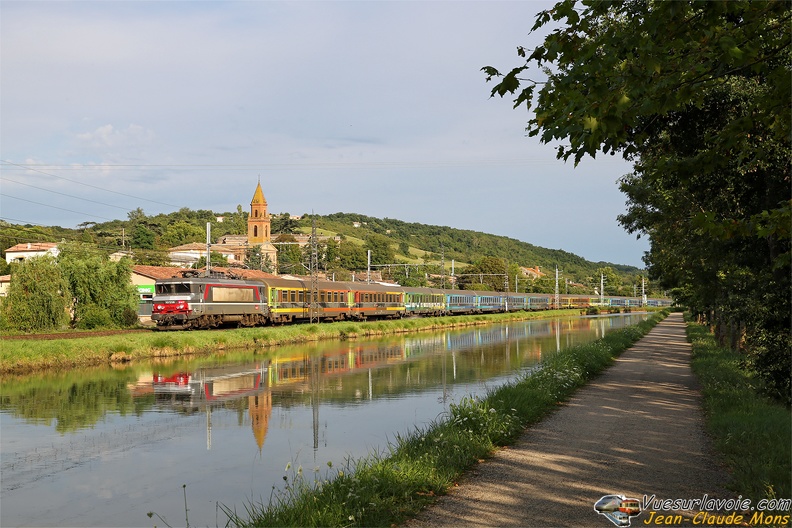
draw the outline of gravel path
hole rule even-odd
[[[594,503],[607,494],[617,494],[642,500],[644,496],[668,499],[735,498],[723,488],[729,477],[711,452],[704,430],[698,385],[689,365],[691,346],[686,340],[682,314],[673,313],[627,351],[601,376],[582,389],[564,406],[547,418],[529,429],[515,445],[502,450],[476,467],[448,494],[407,524],[407,528],[424,528],[440,526],[533,527],[574,526],[610,527],[611,521],[594,510]],[[632,526],[645,526],[647,511],[630,519]],[[685,512],[685,524],[690,524],[691,512]]]

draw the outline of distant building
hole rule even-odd
[[[168,252],[171,266],[183,268],[187,268],[191,267],[199,261],[202,257],[206,257],[206,244],[194,242],[170,248]],[[210,251],[219,253],[228,259],[229,263],[237,261],[237,255],[235,251],[229,248],[216,247],[212,246]]]
[[[532,268],[524,267],[520,267],[521,272],[523,276],[533,279],[538,279],[547,275],[539,270],[539,266]]]
[[[11,275],[4,275],[0,277],[0,297],[6,297],[8,294],[10,283]]]
[[[7,264],[22,262],[30,258],[42,256],[48,254],[57,257],[59,252],[57,243],[43,242],[36,242],[32,243],[21,243],[6,249],[5,254]]]

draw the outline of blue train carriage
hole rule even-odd
[[[508,303],[508,312],[519,311],[546,310],[551,307],[551,300],[549,296],[545,294],[515,293],[507,293]]]
[[[552,301],[551,297],[547,294],[527,294],[528,304],[528,310],[547,310],[552,308]]]
[[[641,298],[635,297],[609,297],[609,307],[616,307],[621,309],[626,308],[634,308],[643,306],[643,302]]]
[[[405,310],[407,315],[434,316],[439,316],[444,315],[447,311],[445,291],[441,289],[431,288],[403,287]]]
[[[444,290],[446,310],[448,314],[466,314],[481,313],[481,309],[480,300],[481,294],[475,291],[463,290]]]
[[[245,281],[233,279],[206,277],[189,277],[158,280],[155,283],[155,292],[152,305],[152,320],[156,323],[158,328],[181,329],[200,328],[214,328],[227,323],[236,323],[242,326],[251,326],[265,324],[269,317],[265,285],[258,281]]]

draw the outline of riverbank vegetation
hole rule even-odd
[[[261,349],[272,346],[333,339],[344,339],[478,325],[517,320],[579,315],[579,309],[428,318],[411,318],[366,322],[344,322],[217,330],[160,332],[156,331],[80,337],[68,339],[4,339],[0,348],[0,374],[21,373],[50,368],[72,368],[173,356],[217,353],[219,351],[244,348]]]
[[[668,313],[654,315],[635,326],[607,334],[603,339],[544,356],[540,366],[521,379],[490,391],[485,397],[466,399],[452,406],[446,416],[405,436],[398,436],[386,451],[355,461],[350,460],[344,468],[325,468],[323,477],[320,469],[287,468],[283,490],[274,490],[269,504],[250,503],[243,513],[227,511],[231,524],[239,526],[391,526],[401,523],[448,490],[465,470],[492,454],[496,448],[514,443],[529,425],[539,420],[613,362],[614,358],[642,337]]]
[[[692,367],[701,384],[708,429],[714,440],[715,447],[728,465],[733,481],[731,486],[736,495],[757,498],[792,498],[792,448],[789,441],[792,436],[792,417],[787,407],[760,395],[756,389],[761,380],[740,367],[745,359],[740,353],[718,345],[715,338],[706,327],[689,322],[688,335],[693,347],[692,358]]]

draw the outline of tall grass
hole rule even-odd
[[[792,498],[792,415],[789,408],[762,395],[760,381],[740,366],[745,358],[739,353],[718,346],[713,336],[705,327],[688,322],[688,336],[693,346],[692,367],[701,384],[708,429],[713,438],[716,450],[720,452],[729,468],[732,479],[731,487],[735,492],[756,500],[763,498]]]
[[[535,371],[519,380],[492,390],[483,398],[469,398],[451,406],[446,416],[405,436],[400,436],[382,453],[376,453],[357,461],[348,461],[346,467],[328,471],[324,477],[307,477],[301,469],[291,475],[283,489],[274,490],[268,504],[250,503],[242,515],[227,510],[231,524],[239,526],[391,526],[402,522],[449,489],[462,473],[500,446],[511,444],[522,434],[527,426],[537,421],[571,396],[573,392],[612,363],[613,359],[647,333],[668,312],[664,312],[633,327],[613,332],[596,342],[566,349],[546,357]]]
[[[343,339],[410,332],[446,327],[458,327],[507,321],[577,315],[579,310],[559,310],[543,312],[520,312],[501,314],[431,318],[415,318],[396,320],[365,322],[345,322],[215,330],[131,333],[112,336],[92,337],[83,331],[78,339],[30,340],[3,339],[0,348],[0,374],[19,374],[47,368],[71,368],[123,361],[130,361],[161,357],[215,353],[219,350],[238,349],[255,349],[264,347],[334,339]]]

